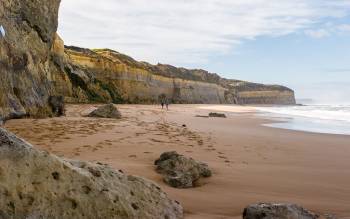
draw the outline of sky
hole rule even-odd
[[[97,1],[75,0],[62,0],[59,18],[59,33],[67,45],[72,45],[89,48],[109,48],[127,54],[138,60],[146,61],[154,64],[161,63],[190,68],[201,68],[218,74],[224,77],[271,84],[280,84],[288,86],[295,90],[297,98],[311,98],[321,102],[350,102],[350,22],[350,0],[101,0]]]

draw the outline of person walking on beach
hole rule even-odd
[[[165,100],[166,109],[169,110],[169,101],[170,100],[166,99]]]
[[[161,102],[162,109],[164,109],[164,101],[162,99]]]

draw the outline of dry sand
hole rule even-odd
[[[195,219],[207,219],[241,218],[242,209],[250,203],[263,202],[290,202],[299,204],[318,213],[333,213],[342,218],[350,218],[350,136],[317,134],[264,127],[260,125],[270,121],[254,116],[254,108],[244,107],[229,108],[225,106],[197,105],[172,105],[169,111],[162,110],[157,106],[131,105],[122,105],[118,106],[124,117],[122,120],[96,119],[81,117],[94,109],[92,105],[68,105],[67,117],[38,120],[26,119],[9,121],[6,125],[7,128],[38,147],[60,156],[77,159],[107,163],[129,174],[139,175],[157,182],[173,198],[181,202],[186,212],[186,218]],[[189,189],[173,189],[163,183],[161,177],[154,170],[153,162],[162,152],[175,150],[183,154],[208,163],[215,173],[211,178],[203,180],[200,187]],[[206,115],[212,111],[223,111],[228,115],[228,119],[199,117],[195,115]]]

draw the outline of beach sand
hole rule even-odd
[[[254,107],[234,107],[207,105],[171,105],[169,111],[162,110],[158,105],[117,105],[123,116],[122,120],[82,118],[97,105],[68,105],[66,117],[37,120],[30,119],[12,120],[7,122],[5,127],[39,148],[67,158],[107,163],[117,169],[122,169],[124,173],[138,175],[155,181],[174,199],[180,201],[186,211],[186,218],[195,219],[209,219],[241,218],[243,208],[248,204],[260,202],[284,202],[297,203],[317,213],[333,213],[342,218],[350,218],[350,136],[318,134],[264,127],[260,124],[271,122],[266,118],[255,117]],[[154,161],[163,152],[173,150],[209,164],[213,171],[213,176],[200,182],[201,186],[191,189],[174,189],[163,183],[161,176],[154,171]],[[225,112],[228,118],[216,118],[196,117],[196,115],[204,116],[211,112],[221,112]]]

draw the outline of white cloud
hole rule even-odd
[[[322,29],[318,29],[316,30],[306,30],[304,31],[306,35],[307,35],[313,38],[322,38],[330,36],[330,32],[328,30]]]
[[[164,63],[183,64],[187,62],[204,62],[211,54],[224,54],[231,51],[234,47],[243,41],[254,39],[261,36],[279,36],[315,28],[313,27],[325,17],[339,18],[347,15],[350,10],[350,0],[218,0],[101,0],[97,1],[77,0],[63,0],[60,11],[60,21],[59,32],[67,44],[93,48],[107,47],[131,55],[140,60],[145,60],[154,63],[159,61]],[[308,33],[314,36],[322,36],[327,34],[314,30]]]
[[[343,25],[339,25],[337,28],[339,31],[344,32],[350,33],[350,24],[341,24]]]

